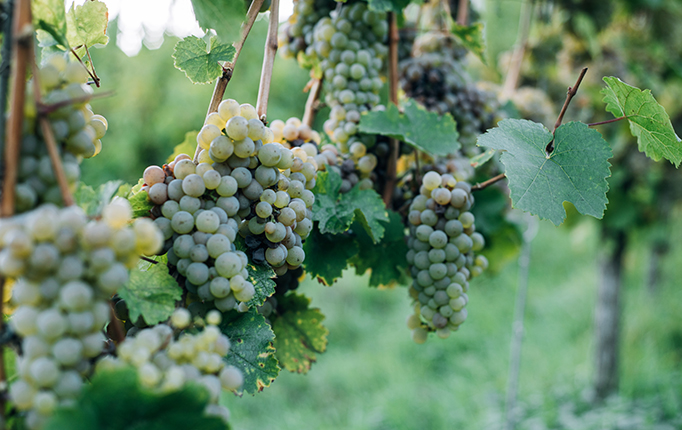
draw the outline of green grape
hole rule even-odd
[[[227,121],[226,128],[227,135],[232,139],[236,141],[242,140],[248,137],[248,120],[241,116],[234,116]]]

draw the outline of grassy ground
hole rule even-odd
[[[482,277],[474,282],[470,291],[469,318],[461,330],[446,340],[432,338],[424,345],[414,345],[404,324],[410,305],[404,288],[383,291],[366,288],[367,279],[349,273],[334,287],[324,287],[309,279],[300,287],[327,316],[326,324],[330,331],[328,348],[308,375],[282,373],[272,386],[257,395],[238,398],[228,394],[223,400],[232,410],[234,430],[262,428],[271,429],[497,429],[502,415],[508,373],[511,326],[517,281],[517,266],[512,263],[497,275]],[[520,399],[523,404],[535,404],[537,417],[551,423],[560,407],[554,393],[568,393],[577,397],[589,387],[592,369],[593,341],[593,314],[596,297],[598,242],[596,223],[587,222],[571,232],[542,222],[539,235],[533,242],[520,381]],[[677,246],[666,261],[664,281],[656,295],[650,294],[642,284],[647,252],[644,246],[636,245],[627,257],[621,394],[634,398],[656,396],[656,403],[672,414],[682,405],[678,370],[682,353],[682,321],[679,304],[682,297],[675,280],[682,276],[682,251]],[[603,422],[603,429],[621,428]]]

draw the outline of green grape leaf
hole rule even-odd
[[[249,262],[247,269],[249,276],[248,280],[253,284],[256,292],[253,298],[247,303],[249,307],[261,306],[268,297],[272,296],[275,292],[275,282],[272,278],[276,275],[274,271],[267,263],[257,265]]]
[[[248,280],[252,283],[256,291],[254,297],[246,304],[250,307],[261,306],[268,297],[272,296],[275,292],[275,281],[273,280],[275,273],[271,266],[266,262],[260,264],[256,264],[251,261],[250,254],[245,244],[244,240],[241,236],[237,236],[235,243],[236,248],[246,253],[249,258],[249,262],[247,265],[247,269],[249,276]]]
[[[88,48],[97,45],[106,45],[109,39],[106,33],[108,24],[108,12],[106,3],[96,0],[87,1],[81,6],[72,5],[66,16],[67,31],[66,34],[68,42],[71,47],[87,46]],[[81,48],[77,51],[84,52],[84,48]]]
[[[478,22],[468,26],[459,25],[453,22],[452,25],[451,33],[458,38],[461,43],[465,48],[479,57],[484,64],[487,64],[485,53],[484,28],[483,23]]]
[[[172,162],[178,155],[183,154],[188,155],[192,157],[196,149],[197,143],[197,139],[198,131],[191,131],[185,133],[185,137],[182,143],[175,146],[173,152],[166,161],[168,163]]]
[[[244,376],[243,392],[254,394],[261,391],[275,380],[280,370],[275,354],[273,343],[275,335],[263,316],[254,309],[250,309],[248,312],[242,313],[232,311],[223,315],[223,320],[219,326],[222,332],[230,339],[231,345],[230,352],[225,359],[227,363],[233,365],[241,370]]]
[[[347,201],[355,206],[354,214],[355,216],[355,221],[361,225],[369,235],[375,244],[379,242],[384,235],[385,229],[382,222],[388,222],[388,216],[385,205],[380,195],[373,189],[366,189],[362,190],[356,185],[350,192],[342,196],[342,200]]]
[[[137,370],[132,367],[124,367],[119,369],[105,370],[96,373],[90,384],[86,384],[75,404],[70,407],[60,407],[46,423],[43,430],[90,430],[94,429],[103,430],[139,429],[152,430],[180,430],[191,429],[214,430],[226,430],[226,424],[218,417],[205,415],[205,409],[211,399],[207,389],[196,383],[187,384],[180,390],[165,394],[151,392],[140,385]]]
[[[315,188],[312,190],[315,196],[312,221],[319,221],[319,229],[321,233],[328,233],[337,234],[348,230],[354,218],[354,208],[351,206],[339,204],[340,191],[342,180],[340,175],[332,169],[324,172],[318,172]]]
[[[102,210],[116,195],[122,185],[122,181],[110,181],[99,186],[96,190],[82,182],[78,183],[76,190],[74,194],[74,198],[78,206],[82,208],[88,216],[93,217],[101,214]]]
[[[603,100],[606,104],[606,110],[610,112],[616,117],[625,116],[629,122],[631,133],[637,138],[639,150],[655,161],[665,158],[678,167],[682,161],[682,142],[676,134],[666,110],[655,99],[648,89],[643,91],[627,84],[615,77],[603,77],[604,82],[608,85],[601,92],[604,96]]]
[[[216,37],[212,37],[208,46],[204,40],[194,36],[187,36],[176,44],[173,55],[174,61],[174,66],[185,73],[192,83],[199,84],[205,84],[213,81],[222,75],[222,67],[219,61],[231,61],[236,51],[234,47],[230,45],[220,43]]]
[[[359,251],[357,242],[350,235],[344,234],[324,234],[320,233],[317,222],[311,233],[302,245],[306,256],[304,263],[305,271],[309,273],[327,286],[333,284],[336,280],[342,276],[342,272],[348,265],[348,260],[355,256]]]
[[[506,119],[479,137],[477,145],[504,151],[501,156],[501,161],[505,165],[513,206],[551,221],[556,225],[560,225],[567,216],[562,203],[566,201],[572,202],[580,213],[602,219],[607,202],[606,193],[608,189],[606,178],[610,176],[610,164],[607,160],[612,157],[612,151],[599,132],[582,123],[571,122],[561,126],[555,131],[553,152],[547,156],[546,148],[553,138],[552,133],[542,125],[528,120]]]
[[[133,213],[133,218],[145,217],[150,215],[150,212],[154,205],[149,198],[147,191],[142,191],[142,187],[144,183],[144,179],[140,178],[137,184],[130,189],[125,198],[128,199],[131,205]]]
[[[131,321],[136,321],[141,315],[149,326],[167,320],[174,310],[176,302],[182,298],[182,289],[174,278],[170,275],[166,264],[159,263],[150,265],[147,271],[137,270],[131,271],[129,280],[124,287],[120,288],[118,293],[121,298],[126,301]]]
[[[246,16],[246,3],[242,0],[192,0],[195,16],[201,28],[205,30],[213,29],[222,43],[227,44],[236,40],[239,35],[241,24]]]
[[[391,11],[398,12],[402,12],[403,9],[409,5],[411,0],[368,0],[369,9],[380,12],[387,12]]]
[[[310,299],[302,295],[291,293],[278,299],[278,314],[270,319],[274,322],[272,328],[276,336],[274,343],[277,358],[281,366],[290,372],[305,373],[309,371],[312,364],[317,359],[317,355],[326,351],[328,330],[322,323],[324,316],[317,308],[310,308]]]
[[[406,284],[408,280],[406,273],[408,267],[406,257],[408,249],[405,239],[405,228],[401,216],[397,212],[389,211],[389,220],[381,223],[385,226],[386,233],[380,243],[376,244],[363,228],[356,228],[357,224],[353,225],[352,229],[356,234],[359,252],[350,262],[355,266],[357,275],[363,275],[367,270],[371,270],[369,286],[392,286],[396,284]]]
[[[66,13],[63,0],[34,0],[31,5],[33,19],[33,23],[37,30],[36,35],[40,46],[45,48],[60,45],[65,49],[69,46],[67,39],[67,34]]]
[[[325,172],[318,172],[316,187],[312,190],[316,197],[313,207],[313,221],[319,221],[319,231],[324,234],[328,233],[337,234],[348,230],[355,219],[359,221],[372,237],[375,242],[379,242],[385,230],[379,221],[387,221],[386,209],[380,196],[373,190],[360,190],[357,184],[349,193],[340,194],[342,179],[335,170],[331,169]]]
[[[404,113],[400,113],[395,105],[389,104],[385,111],[372,111],[364,113],[359,124],[359,130],[365,133],[378,134],[395,138],[405,142],[413,147],[432,155],[447,155],[456,152],[461,146],[458,140],[457,124],[449,113],[441,116],[434,112],[429,112],[410,98],[404,104]]]
[[[475,168],[477,168],[483,165],[492,159],[497,150],[494,149],[489,149],[475,156],[470,159],[470,165]]]

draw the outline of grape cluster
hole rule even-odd
[[[456,121],[464,151],[468,155],[474,155],[478,150],[475,145],[478,136],[493,126],[499,106],[494,94],[481,90],[474,85],[464,67],[464,55],[466,51],[449,36],[428,33],[415,40],[414,57],[401,61],[399,65],[401,86],[407,96],[416,100],[427,108],[440,114],[450,113]]]
[[[315,195],[309,190],[315,186],[317,167],[316,160],[301,147],[289,149],[274,141],[274,133],[257,119],[254,107],[228,98],[220,104],[218,112],[210,115],[196,138],[201,148],[198,165],[183,153],[165,167],[150,166],[145,171],[143,180],[150,199],[158,207],[151,212],[158,215],[154,222],[161,228],[168,243],[168,261],[186,280],[185,287],[203,301],[213,301],[218,309],[226,311],[239,305],[242,310],[255,294],[254,285],[248,281],[247,264],[250,256],[255,264],[268,262],[279,276],[302,264],[305,256],[301,243],[312,230],[311,211]],[[250,255],[236,249],[234,243],[238,235],[242,237]]]
[[[74,186],[80,177],[79,159],[92,157],[100,152],[102,147],[101,138],[105,135],[108,124],[103,116],[94,114],[87,102],[92,93],[91,88],[85,84],[89,75],[80,63],[69,63],[62,55],[55,55],[48,58],[39,71],[39,78],[43,93],[42,102],[46,105],[65,104],[47,115],[52,130],[57,142],[65,174],[69,185]],[[28,102],[25,109],[25,122],[20,151],[15,203],[17,212],[25,212],[45,202],[63,205],[62,198],[48,153],[40,125],[37,119],[36,106]]]
[[[332,10],[336,7],[337,2],[333,0],[296,0],[294,3],[294,12],[289,18],[287,22],[280,25],[278,37],[278,52],[285,58],[296,58],[300,52],[307,52],[313,43],[313,28],[318,21],[323,17],[328,16]]]
[[[422,343],[426,340],[429,331],[435,331],[442,338],[448,337],[451,331],[457,330],[467,317],[466,305],[468,301],[469,280],[481,274],[488,264],[484,256],[475,254],[485,245],[483,236],[475,231],[474,216],[469,210],[474,202],[469,183],[455,180],[452,175],[431,171],[424,175],[420,193],[411,203],[408,214],[409,230],[407,261],[413,278],[413,283],[409,291],[411,297],[416,301],[414,314],[409,317],[407,322],[415,342]]]
[[[274,120],[268,125],[273,134],[273,141],[282,145],[286,148],[290,149],[307,145],[312,145],[316,147],[320,144],[321,140],[320,134],[309,126],[301,122],[301,120],[295,117],[291,117],[285,122],[281,120]]]
[[[379,92],[384,85],[380,76],[389,48],[383,43],[388,29],[386,14],[369,10],[364,2],[343,6],[343,7],[318,21],[313,30],[314,43],[310,53],[320,60],[320,66],[324,74],[325,101],[331,108],[330,117],[325,123],[324,129],[333,141],[338,144],[342,152],[348,152],[353,144],[357,143],[365,146],[369,146],[358,133],[358,124],[361,113],[370,110],[380,102]],[[365,139],[372,139],[371,135]]]
[[[11,386],[9,392],[13,404],[21,411],[28,411],[27,424],[30,429],[39,429],[56,407],[74,400],[79,393],[85,377],[89,375],[91,360],[101,354],[105,345],[102,329],[109,319],[109,297],[128,280],[129,268],[136,266],[140,254],[155,254],[164,243],[160,232],[149,219],[139,219],[129,226],[132,210],[127,200],[118,199],[103,209],[102,220],[89,220],[81,209],[75,206],[59,209],[51,205],[44,205],[26,214],[3,221],[0,225],[0,276],[18,279],[14,285],[12,299],[17,307],[9,323],[21,339],[21,352],[17,359],[17,379]]]
[[[217,327],[221,321],[221,313],[215,310],[208,312],[203,329],[195,333],[182,332],[176,340],[173,335],[173,329],[182,330],[190,327],[191,319],[190,312],[184,308],[177,308],[170,318],[171,326],[163,324],[141,330],[133,336],[129,336],[118,346],[116,358],[109,356],[99,362],[97,366],[97,372],[128,365],[135,367],[141,385],[156,392],[169,393],[182,389],[186,384],[194,382],[206,388],[210,395],[209,404],[204,412],[208,415],[221,417],[226,423],[229,419],[229,410],[224,406],[218,404],[222,389],[234,392],[243,385],[243,373],[234,366],[226,365],[224,359],[230,351],[230,341]]]

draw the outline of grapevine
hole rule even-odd
[[[502,97],[516,102],[525,119],[505,118],[516,111],[474,78],[467,56],[484,58],[483,27],[466,1],[459,1],[456,15],[450,2],[408,6],[396,1],[295,0],[293,17],[279,27],[279,0],[225,3],[191,0],[203,37],[188,36],[174,46],[174,64],[194,83],[216,83],[207,114],[169,159],[135,167],[136,186],[113,181],[95,189],[81,182],[80,163],[115,145],[101,145],[110,123],[88,105],[105,80],[96,73],[90,50],[107,44],[108,11],[104,2],[93,0],[65,11],[37,0],[15,0],[0,9],[14,8],[14,30],[3,29],[3,65],[12,57],[12,87],[3,146],[0,233],[0,283],[12,293],[7,323],[0,331],[0,427],[13,429],[98,428],[230,428],[229,394],[255,394],[270,386],[281,370],[306,374],[328,345],[324,316],[299,289],[307,275],[330,287],[349,267],[368,278],[368,285],[386,290],[405,285],[414,311],[406,320],[413,341],[421,345],[431,336],[444,339],[462,328],[484,271],[495,272],[502,232],[518,238],[518,225],[506,218],[512,206],[559,225],[566,217],[567,201],[581,214],[604,217],[613,151],[596,126],[627,121],[641,151],[651,159],[682,163],[682,150],[668,114],[651,94],[613,77],[603,77],[603,105],[614,118],[591,123],[576,121],[569,107],[586,75],[583,67],[551,129],[527,118],[548,122],[554,104],[540,89],[516,88],[526,41],[517,47]],[[259,13],[270,10],[256,105],[224,97],[243,47]],[[305,109],[274,120],[267,113],[277,49],[311,74]],[[123,386],[150,408],[127,404]],[[6,376],[3,353],[10,351],[17,363]],[[328,116],[315,123],[315,112],[328,108]],[[103,411],[102,397],[116,416]]]

